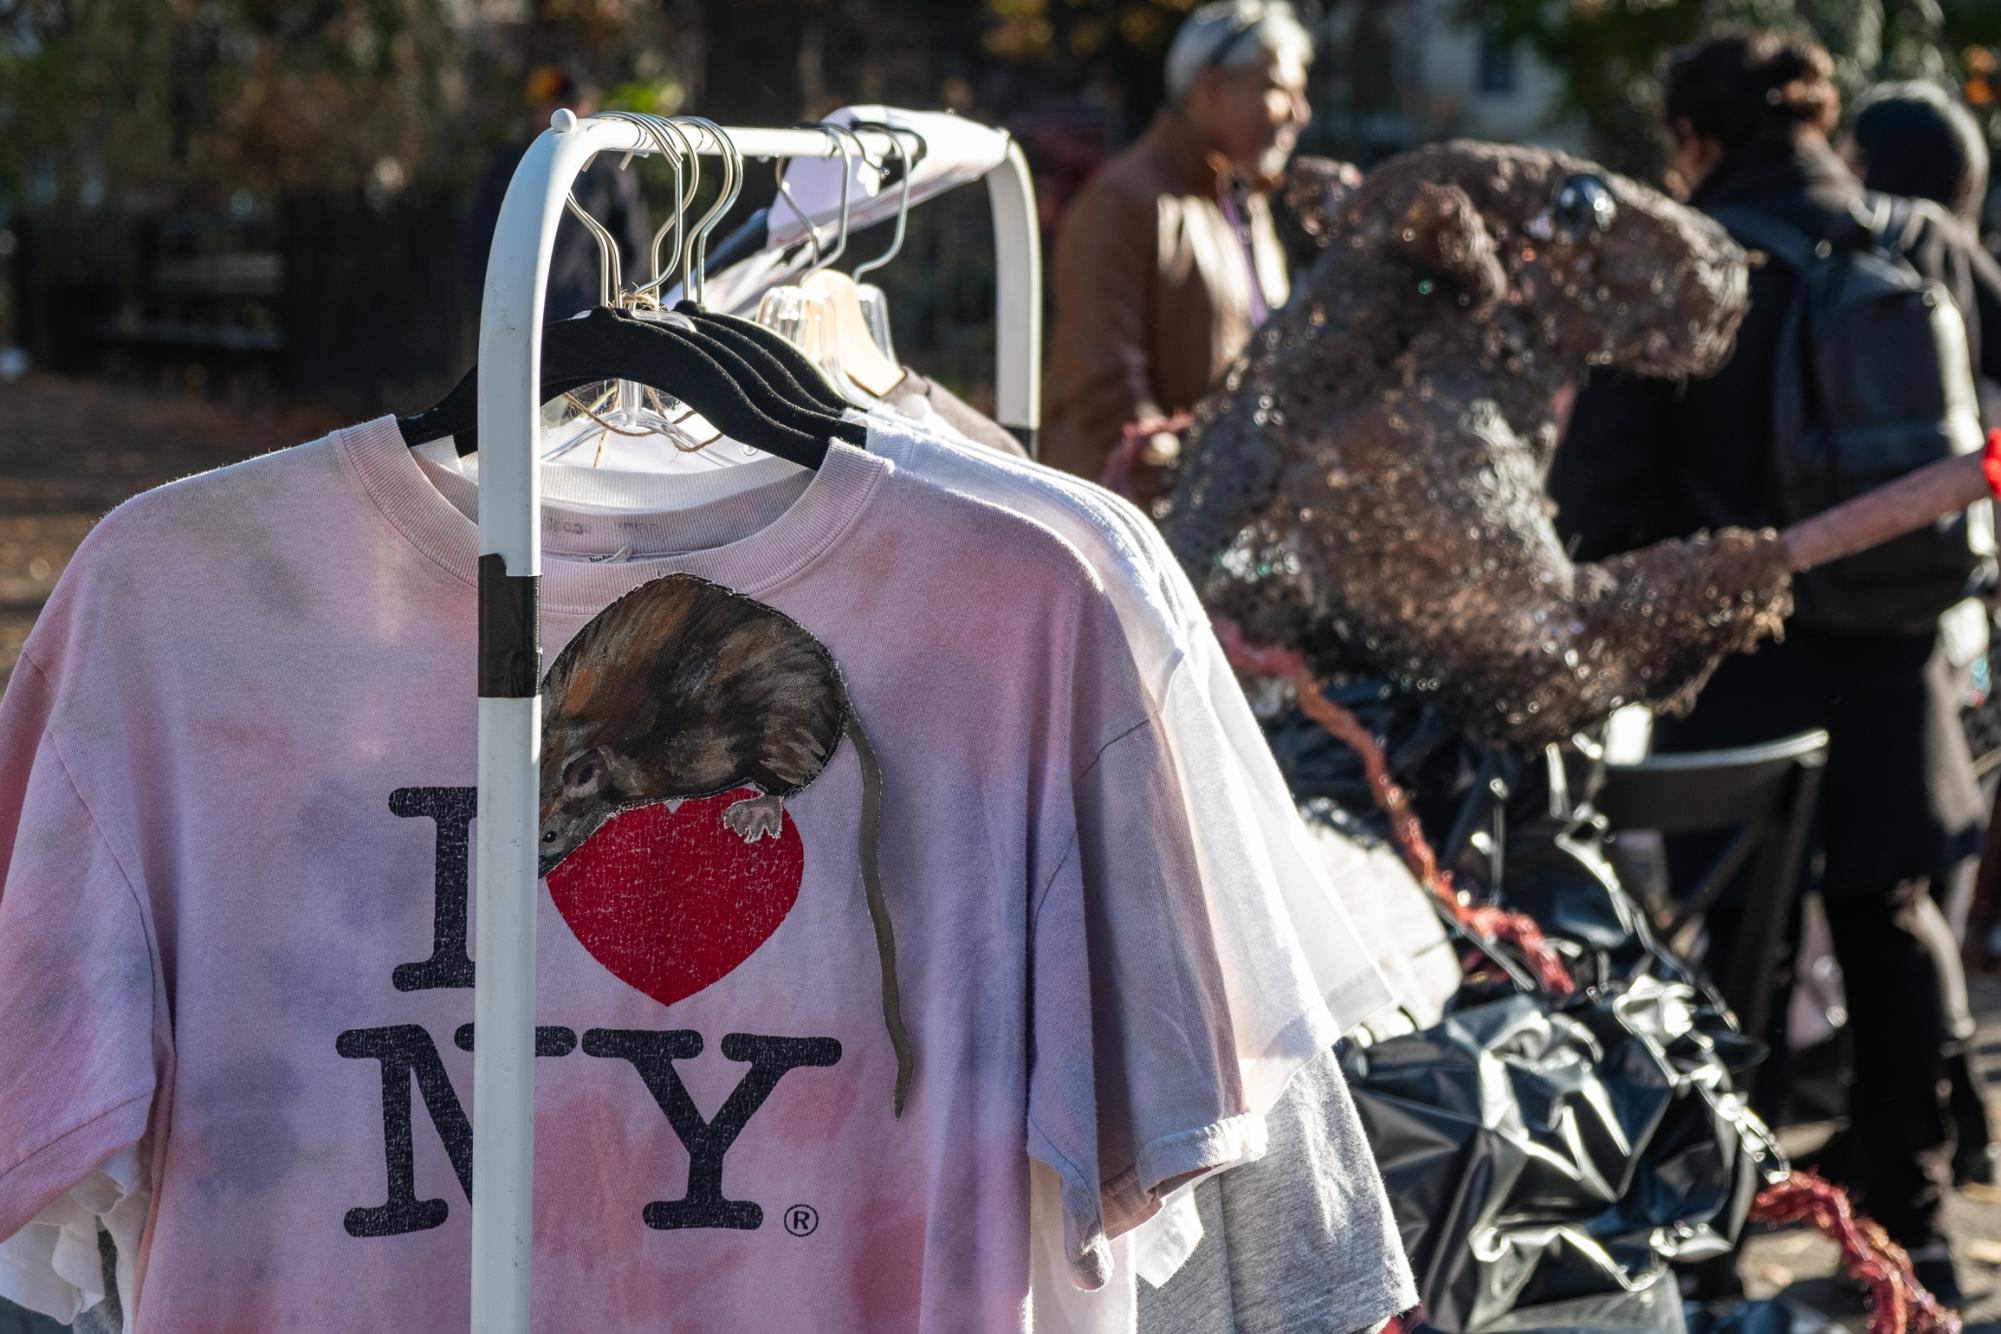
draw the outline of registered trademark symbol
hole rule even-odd
[[[801,1204],[787,1208],[784,1218],[784,1226],[789,1233],[797,1237],[809,1236],[816,1231],[818,1224],[817,1210],[810,1206]]]

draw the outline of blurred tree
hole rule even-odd
[[[1667,0],[1459,0],[1459,15],[1471,21],[1494,24],[1505,37],[1525,43],[1557,72],[1563,83],[1562,112],[1583,117],[1610,163],[1633,171],[1657,165],[1661,149],[1654,123],[1659,64],[1667,52],[1717,25],[1805,26],[1833,53],[1844,90],[1851,96],[1870,84],[1888,78],[1927,78],[1951,84],[1963,79],[1962,60],[1971,44],[2001,40],[2001,6],[1987,0]]]
[[[1164,97],[1163,64],[1172,36],[1198,0],[984,0],[987,21],[980,41],[986,55],[1005,64],[1033,70],[1045,80],[1051,76],[1078,103],[1104,112],[1107,141],[1112,145],[1138,134]]]
[[[448,0],[317,0],[304,4],[253,0],[0,0],[0,190],[32,183],[37,192],[90,195],[112,184],[122,192],[212,195],[301,184],[340,185],[407,172],[425,160],[441,120],[456,106]]]
[[[91,202],[107,193],[188,207],[297,190],[395,192],[407,183],[455,184],[479,167],[481,149],[519,129],[525,73],[551,60],[576,64],[626,105],[675,110],[688,82],[688,63],[701,48],[695,0],[527,0],[502,6],[459,0],[0,0],[0,200]]]
[[[1332,0],[1322,32],[1324,44],[1311,75],[1314,118],[1301,142],[1300,151],[1333,156],[1368,166],[1409,145],[1408,121],[1415,101],[1423,96],[1418,80],[1409,77],[1416,53],[1408,48],[1408,35],[1421,29],[1419,17],[1406,5],[1386,4],[1378,0]]]

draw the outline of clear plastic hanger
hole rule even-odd
[[[798,283],[776,286],[764,294],[754,317],[755,322],[789,340],[807,356],[844,397],[852,397],[851,383],[843,370],[832,302],[827,295],[807,285],[809,279],[842,253],[847,243],[852,160],[845,145],[832,125],[814,124],[836,145],[843,159],[837,244],[831,254],[824,251],[819,231],[810,215],[797,204],[784,180],[782,159],[775,162],[776,193],[801,221],[814,259]]]
[[[893,362],[898,361],[893,341],[886,295],[878,285],[857,283],[857,296],[870,337],[885,358]]]
[[[831,334],[845,381],[836,381],[837,387],[848,397],[866,406],[880,401],[902,380],[904,373],[900,365],[885,355],[870,331],[854,279],[833,269],[832,264],[845,250],[849,234],[850,218],[845,188],[853,173],[852,163],[869,161],[860,136],[847,127],[826,123],[822,127],[840,138],[853,141],[854,158],[844,151],[843,196],[840,239],[835,251],[802,277],[800,285],[826,296],[831,320]]]
[[[878,285],[861,282],[864,275],[885,266],[899,253],[905,241],[911,201],[911,184],[917,158],[922,156],[924,143],[921,135],[884,124],[868,123],[861,128],[879,129],[888,135],[895,148],[902,168],[899,208],[895,221],[892,241],[884,254],[855,267],[851,276],[855,279],[857,295],[870,334],[879,349],[890,362],[900,364],[894,349],[886,295]],[[915,157],[904,145],[902,137],[905,132],[918,137],[919,151]]]

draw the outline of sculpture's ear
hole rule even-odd
[[[1364,181],[1361,172],[1351,164],[1330,158],[1302,155],[1294,158],[1287,172],[1286,202],[1300,222],[1304,231],[1321,247],[1325,248],[1338,230],[1341,208],[1346,199]]]
[[[1391,252],[1469,298],[1476,311],[1491,308],[1505,295],[1507,278],[1494,243],[1469,196],[1457,186],[1422,180],[1405,183],[1388,198],[1386,243]]]

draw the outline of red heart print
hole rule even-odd
[[[749,842],[722,822],[727,808],[758,793],[747,788],[678,805],[652,804],[623,811],[604,824],[550,872],[547,881],[553,901],[581,945],[615,976],[666,1006],[698,992],[732,972],[773,934],[795,904],[803,876],[803,845],[788,813],[778,837]]]

